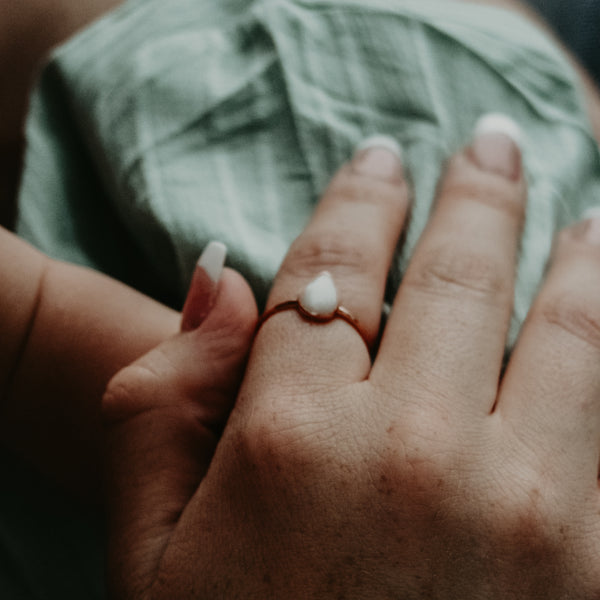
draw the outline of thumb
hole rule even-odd
[[[177,520],[207,471],[222,429],[234,403],[256,324],[257,311],[252,292],[243,278],[232,270],[226,270],[220,275],[209,267],[204,268],[202,258],[194,275],[183,312],[182,333],[166,341],[115,375],[108,385],[103,400],[107,445],[107,482],[110,536],[109,541],[109,579],[116,598],[143,599],[154,578],[163,552]]]

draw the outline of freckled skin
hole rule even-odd
[[[117,441],[114,468],[126,484],[112,488],[122,507],[112,535],[112,581],[117,597],[163,600],[174,597],[229,598],[456,600],[591,600],[600,596],[600,521],[598,517],[598,404],[600,348],[578,324],[600,316],[600,244],[579,227],[568,228],[559,236],[548,276],[498,386],[512,302],[511,286],[527,194],[521,170],[489,168],[489,161],[501,159],[511,168],[519,148],[505,143],[502,157],[486,146],[486,167],[478,159],[475,144],[448,161],[433,213],[403,279],[378,352],[372,363],[366,341],[344,322],[310,326],[290,310],[268,318],[256,336],[238,398],[203,480],[189,478],[198,457],[182,441],[171,446],[156,439],[157,432],[171,432],[174,440],[184,439],[186,416],[181,414],[180,435],[166,426],[155,409],[147,415],[156,427],[139,426],[140,415],[113,431]],[[384,180],[357,173],[353,162],[343,166],[322,198],[314,218],[292,246],[275,281],[268,308],[304,286],[307,256],[316,261],[313,272],[322,272],[324,259],[352,312],[362,316],[366,340],[375,335],[387,273],[383,252],[390,261],[406,210],[407,191],[396,171]],[[343,262],[345,238],[315,242],[314,229],[322,233],[350,214],[355,216],[349,265]],[[159,484],[163,472],[183,477],[178,488]],[[139,537],[144,557],[153,549],[155,563],[136,562]],[[366,264],[385,263],[375,273],[357,263],[357,246]],[[168,470],[155,465],[168,449],[174,453]],[[378,227],[362,227],[365,211],[376,217]],[[170,356],[163,348],[151,361],[154,369]],[[131,482],[154,487],[146,493],[131,493]],[[138,404],[149,395],[125,384]],[[169,519],[157,498],[173,501]],[[476,278],[464,265],[474,264],[484,278]],[[149,445],[146,453],[136,450],[142,438]],[[572,402],[574,380],[579,382],[577,402]],[[140,457],[137,466],[127,462],[128,453]],[[547,316],[559,297],[562,309]],[[159,525],[164,534],[157,543],[153,533]],[[333,254],[342,263],[328,264]],[[363,290],[353,296],[344,289]],[[479,146],[491,143],[479,136]],[[127,509],[133,523],[121,515]]]
[[[297,577],[296,593],[314,584],[315,594],[325,591],[332,598],[388,597],[469,598],[465,590],[479,575],[481,583],[472,598],[515,597],[597,598],[598,584],[590,567],[596,554],[577,537],[590,528],[587,520],[577,521],[574,511],[562,513],[544,500],[557,496],[551,481],[545,480],[524,491],[517,481],[498,487],[492,497],[476,489],[465,499],[461,494],[472,481],[465,470],[457,483],[448,481],[448,474],[458,472],[457,464],[440,462],[440,456],[448,453],[448,439],[440,438],[440,445],[413,444],[410,466],[388,457],[382,466],[378,452],[365,462],[357,484],[348,483],[356,468],[340,460],[338,448],[315,446],[317,462],[305,458],[315,439],[322,439],[322,430],[304,425],[300,461],[284,452],[278,433],[264,461],[253,460],[243,442],[238,445],[228,471],[249,485],[257,500],[255,507],[230,497],[231,506],[216,503],[214,513],[201,515],[197,522],[208,526],[201,541],[222,553],[222,562],[212,565],[215,581],[193,582],[179,580],[181,598],[247,597],[250,582],[277,596],[277,585],[289,599],[289,580]],[[78,270],[61,267],[54,283],[72,301],[71,289],[84,290],[79,325],[63,337],[63,322],[52,312],[23,364],[39,367],[41,376],[17,378],[25,402],[17,403],[3,412],[4,437],[11,443],[34,446],[22,449],[37,464],[58,479],[81,487],[87,475],[98,472],[99,450],[93,443],[100,439],[98,400],[106,382],[114,372],[177,330],[177,316],[138,295]],[[4,115],[0,128],[0,151],[12,160],[0,160],[0,203],[4,225],[14,217],[14,200],[24,113],[32,78],[48,49],[118,3],[113,0],[7,1],[0,8],[0,113]],[[25,260],[24,280],[35,281],[41,271],[39,257],[4,235],[1,245]],[[169,563],[176,549],[160,564],[177,567],[163,576],[197,575],[199,561],[188,555]],[[600,140],[600,101],[590,81],[582,75],[594,130]],[[9,316],[3,334],[15,327],[25,296],[35,304],[35,291],[25,289],[15,305],[0,312]],[[284,556],[291,546],[281,541],[281,525],[289,527],[290,539],[298,545],[295,568]],[[207,479],[206,493],[226,487],[216,474]],[[286,580],[281,569],[265,569],[269,550],[273,552],[272,564],[292,568]],[[233,555],[241,569],[241,585],[228,568]],[[394,422],[380,430],[399,437],[406,432]],[[249,472],[266,484],[260,493],[247,482]],[[245,535],[253,548],[261,546],[262,556],[255,557],[246,544],[235,554]],[[197,427],[198,413],[191,411],[192,422],[183,418],[187,433]],[[258,519],[255,531],[243,531],[248,524],[239,514]],[[323,499],[342,500],[340,510],[328,510]],[[589,495],[579,504],[600,515]],[[266,419],[262,435],[274,435],[273,420]],[[491,3],[525,11],[519,3],[497,1]],[[3,289],[15,290],[15,280],[2,277]],[[508,567],[507,574],[491,582],[497,567]],[[64,306],[60,294],[44,307]],[[365,420],[361,413],[360,428],[354,432],[357,439],[363,436]],[[269,534],[262,527],[267,516],[275,526]],[[408,573],[400,584],[394,577],[401,567]],[[281,513],[261,510],[265,505],[278,507]],[[513,458],[491,465],[492,473]],[[235,507],[225,525],[218,520]],[[69,393],[60,393],[65,380],[70,383]],[[479,522],[473,515],[486,516],[491,505],[491,516]],[[55,397],[57,401],[36,404],[37,400]],[[305,532],[297,528],[310,515]],[[378,516],[373,522],[363,523],[364,516]],[[250,581],[256,574],[266,573],[258,582]],[[332,460],[341,470],[329,472]],[[391,575],[382,576],[385,561]],[[215,448],[209,433],[206,447]],[[452,572],[458,575],[459,582],[450,582]],[[98,481],[90,482],[96,496]],[[48,409],[52,427],[43,415]],[[159,584],[152,600],[160,598]],[[221,535],[210,538],[221,525]],[[478,550],[465,556],[465,548]],[[249,565],[262,567],[249,573]],[[183,528],[195,535],[199,529]],[[316,424],[323,414],[314,414]],[[215,399],[208,391],[203,398]],[[505,489],[515,490],[513,498]]]

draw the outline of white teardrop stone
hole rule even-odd
[[[332,278],[329,272],[323,271],[317,278],[307,285],[300,297],[299,302],[303,309],[316,316],[326,317],[332,315],[338,306],[337,292]]]

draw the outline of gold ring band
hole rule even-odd
[[[326,324],[336,319],[340,319],[346,322],[354,328],[363,340],[368,349],[369,345],[359,325],[358,320],[354,318],[350,312],[342,306],[338,306],[331,314],[325,315],[315,314],[308,311],[303,307],[299,300],[290,300],[278,304],[263,313],[258,322],[256,331],[257,333],[267,320],[276,314],[290,310],[294,310],[306,321],[316,324]]]

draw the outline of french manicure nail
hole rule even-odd
[[[213,283],[217,283],[219,280],[223,271],[227,251],[227,247],[223,243],[216,241],[211,241],[205,248],[198,261],[197,266],[205,271]]]
[[[490,113],[481,117],[475,125],[471,147],[474,160],[481,169],[492,172],[512,180],[518,180],[521,174],[521,159],[522,133],[520,128],[514,120],[507,116],[499,113]]]
[[[211,241],[205,248],[197,262],[182,313],[181,331],[190,331],[199,327],[214,306],[217,294],[218,284],[223,272],[227,248],[222,242]]]
[[[402,179],[403,175],[402,162],[402,150],[400,144],[392,137],[385,135],[375,135],[364,139],[357,147],[352,162],[352,167],[355,172],[372,177],[390,181]]]

